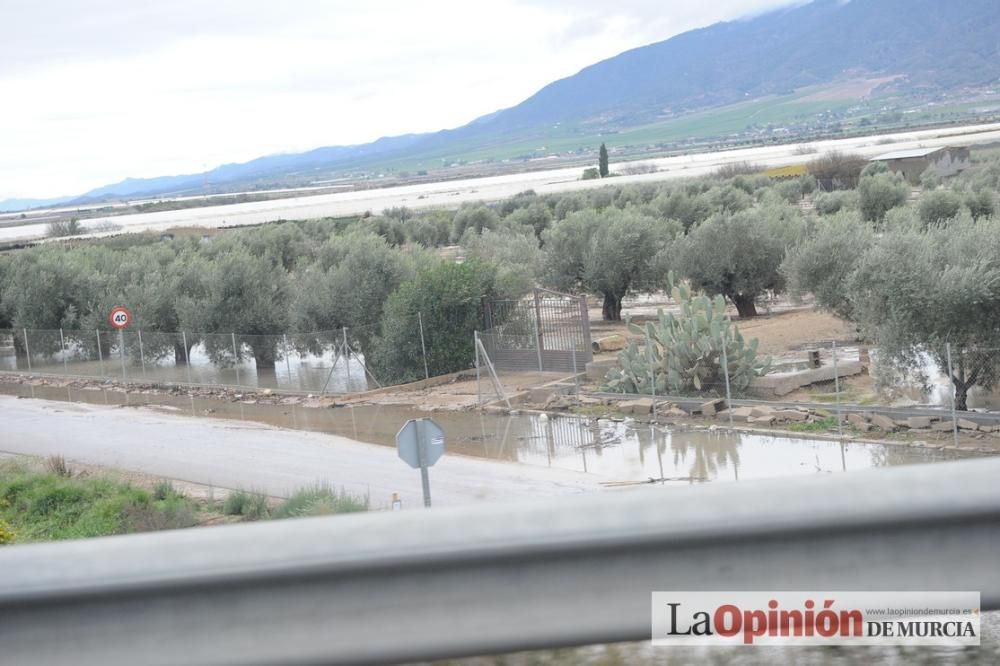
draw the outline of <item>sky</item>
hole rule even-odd
[[[224,163],[245,161],[264,155],[371,141],[379,137],[457,127],[485,113],[513,106],[551,82],[618,53],[722,20],[735,20],[792,3],[796,0],[618,0],[427,0],[156,0],[0,0],[0,199],[74,195],[129,177],[150,177],[204,171]]]

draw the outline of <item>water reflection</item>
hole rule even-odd
[[[824,474],[875,467],[937,461],[965,457],[970,454],[891,445],[867,444],[730,432],[722,429],[675,430],[624,420],[598,419],[565,416],[551,417],[528,414],[507,416],[474,412],[440,412],[430,414],[446,431],[449,453],[592,473],[612,484],[655,483],[684,484],[796,475]],[[260,404],[221,401],[182,395],[155,395],[111,390],[0,384],[0,393],[83,403],[149,407],[167,413],[258,422],[286,428],[323,432],[381,445],[394,446],[396,432],[406,420],[429,415],[405,407],[380,405],[315,409],[297,404]]]

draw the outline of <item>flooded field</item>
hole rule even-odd
[[[448,453],[593,474],[610,483],[630,484],[655,480],[680,484],[810,474],[822,474],[893,465],[933,462],[964,457],[969,454],[901,446],[828,441],[803,437],[784,437],[730,432],[720,429],[673,430],[621,420],[527,414],[509,416],[471,412],[437,412],[430,415],[446,430]],[[179,396],[147,395],[110,390],[0,385],[0,392],[10,395],[90,404],[144,406],[170,414],[183,414],[198,418],[233,419],[272,425],[285,428],[334,434],[369,443],[394,447],[394,437],[404,421],[429,414],[400,406],[372,406],[313,408],[291,405],[260,405]]]
[[[226,367],[214,362],[202,343],[191,348],[189,364],[175,363],[173,354],[155,359],[145,359],[140,363],[135,352],[130,352],[124,365],[114,337],[110,335],[111,340],[104,360],[91,360],[67,353],[65,361],[59,351],[47,358],[33,354],[30,372],[36,374],[180,384],[239,386],[249,388],[324,393],[361,392],[375,387],[369,382],[361,355],[339,356],[328,350],[320,354],[303,353],[293,350],[275,362],[273,368],[257,368],[252,357]],[[27,360],[10,353],[0,353],[0,370],[29,372]],[[146,337],[158,335],[146,333]]]

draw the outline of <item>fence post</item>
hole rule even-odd
[[[189,349],[186,338],[186,333],[182,330],[182,340],[184,347],[185,361],[187,372],[188,383],[191,384],[192,383],[191,374],[191,365],[189,355]]]
[[[143,378],[146,378],[146,373],[144,357],[144,352],[143,343],[141,335],[141,329],[137,329],[137,333],[139,349],[140,353],[140,358]]]
[[[234,332],[231,332],[231,336],[234,355],[234,367],[236,374],[236,384],[240,386],[239,365],[240,360],[239,356]]]
[[[123,378],[123,382],[127,381],[126,361],[125,354],[124,332],[123,329],[119,329],[119,336],[120,356],[122,368]]]
[[[836,341],[832,341],[833,366],[835,383],[835,394],[838,429],[838,436],[842,438],[843,436],[842,413],[841,408],[838,363],[838,357]]]
[[[577,401],[577,407],[579,408],[581,404],[580,395],[580,387],[578,373],[576,354],[577,352],[575,343],[572,350],[572,363],[574,380],[575,390]],[[655,402],[654,404],[654,411],[655,409]]]
[[[429,371],[428,367],[425,343],[424,332],[422,322],[422,316],[420,312],[418,312],[418,322],[420,337],[425,373],[425,379],[429,379]]]
[[[100,374],[102,378],[104,377],[103,354],[102,349],[99,329],[95,329],[97,340],[97,347],[99,363]]]
[[[68,375],[67,356],[67,352],[65,344],[64,333],[62,328],[60,328],[60,340],[62,356],[63,357],[64,373]]]
[[[655,421],[657,417],[655,383],[655,374],[653,366],[653,351],[651,338],[647,327],[646,334],[646,353],[649,370],[650,389],[652,398],[652,416]]]
[[[730,378],[728,368],[727,342],[724,331],[722,338],[722,361],[725,384],[727,410],[729,425],[732,430],[733,427],[733,406],[732,402]]]
[[[951,350],[950,341],[946,345],[947,360],[949,379],[949,383],[951,386],[951,409],[953,428],[953,434],[954,444],[957,448],[959,444],[956,403],[955,389],[953,375]]]
[[[544,372],[542,356],[541,341],[539,330],[538,316],[540,314],[536,308],[536,316],[533,321],[534,333],[538,366],[538,370],[540,373]],[[536,304],[537,302],[537,293],[536,295]]]
[[[477,384],[477,406],[482,407],[481,388],[480,356],[479,345],[479,334],[477,329],[474,333],[475,361]]]
[[[287,334],[283,334],[284,353],[286,364],[286,370],[288,374],[289,387],[291,388],[291,375],[289,355],[289,347],[287,338]]]
[[[31,363],[31,357],[29,343],[26,328],[22,328],[25,344],[26,356],[28,368],[28,372],[30,373],[32,372]]]
[[[347,391],[350,392],[351,377],[350,376],[350,357],[348,353],[347,332],[346,327],[342,327],[342,332],[343,342],[342,353],[344,354],[347,379]]]

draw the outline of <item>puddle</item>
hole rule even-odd
[[[843,443],[799,437],[772,436],[704,430],[670,430],[645,424],[569,416],[499,415],[470,412],[438,412],[431,414],[397,406],[366,406],[331,408],[308,408],[292,405],[257,405],[180,396],[149,395],[94,389],[0,385],[0,393],[51,400],[90,404],[146,406],[170,414],[183,414],[195,417],[235,419],[295,429],[329,433],[384,446],[395,446],[395,435],[406,419],[432,416],[446,432],[448,451],[463,455],[592,473],[612,482],[631,483],[659,479],[678,484],[829,473],[893,465],[933,462],[969,456],[965,453],[873,444]]]

